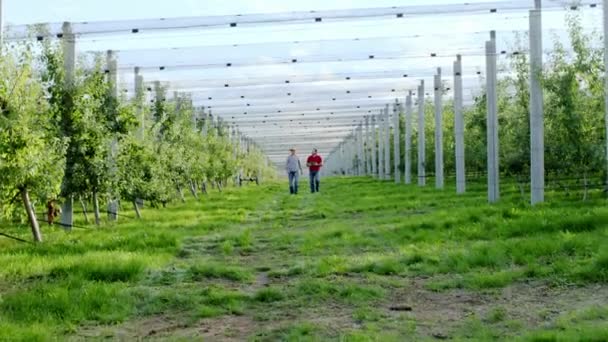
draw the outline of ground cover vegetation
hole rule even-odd
[[[97,230],[76,230],[66,235],[59,227],[47,233],[47,241],[40,246],[2,239],[0,285],[0,336],[7,340],[95,339],[226,340],[339,340],[348,341],[452,338],[465,340],[512,339],[531,340],[605,340],[608,336],[608,254],[608,210],[602,192],[592,190],[586,203],[558,192],[548,192],[549,203],[531,209],[520,196],[516,181],[503,185],[504,197],[499,205],[485,204],[483,179],[470,183],[470,192],[462,197],[454,194],[452,183],[446,192],[365,178],[331,178],[323,182],[322,194],[289,195],[283,183],[227,188],[222,194],[216,191],[199,201],[188,195],[185,204],[174,204],[161,209],[143,208],[142,220],[131,220]]]

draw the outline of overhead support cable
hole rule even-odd
[[[221,28],[225,27],[235,29],[245,26],[300,24],[321,25],[329,21],[349,21],[369,19],[381,19],[402,20],[413,17],[442,14],[485,13],[492,15],[505,12],[524,11],[529,10],[529,0],[514,0],[512,1],[500,1],[477,3],[420,5],[378,8],[366,8],[326,11],[306,11],[279,13],[189,17],[87,22],[73,22],[73,33],[79,36],[89,35],[130,33],[136,35],[149,31],[185,30],[190,29]],[[22,39],[27,37],[29,25],[16,25],[11,28],[9,39]],[[41,37],[56,37],[62,33],[61,28],[62,23],[48,23],[49,30],[47,34],[40,34]],[[571,7],[571,3],[565,0],[549,2],[544,10],[552,10]],[[599,0],[579,0],[579,7],[586,6],[595,7]]]

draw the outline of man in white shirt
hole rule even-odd
[[[292,148],[289,150],[290,154],[287,159],[286,164],[286,170],[288,174],[289,182],[290,194],[294,194],[294,195],[298,193],[298,187],[299,177],[302,173],[302,169],[301,164],[299,159],[296,155],[296,149]]]

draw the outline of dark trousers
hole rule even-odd
[[[297,194],[298,192],[298,188],[299,174],[296,170],[295,172],[290,171],[288,174],[289,182],[290,194]]]
[[[319,192],[320,178],[320,176],[319,171],[310,171],[309,173],[310,181],[310,185],[311,191],[312,193]]]

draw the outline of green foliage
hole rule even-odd
[[[3,56],[0,62],[0,71],[3,81],[0,85],[0,219],[13,218],[17,202],[15,200],[21,189],[27,189],[37,195],[43,201],[56,195],[62,173],[64,144],[62,140],[54,136],[52,129],[52,119],[41,83],[37,81],[39,76],[33,66],[34,60],[33,47],[27,44],[22,44],[14,51]]]
[[[570,13],[565,20],[569,38],[568,49],[556,38],[549,58],[540,72],[544,94],[545,152],[545,170],[550,178],[556,178],[559,186],[567,183],[564,177],[588,178],[602,176],[606,173],[604,98],[603,63],[601,50],[594,48],[592,42],[598,35],[594,32],[586,35],[581,24],[582,17],[575,13]],[[502,67],[513,72],[499,80],[497,85],[498,99],[500,154],[500,171],[505,175],[515,177],[521,185],[528,182],[530,165],[530,152],[529,81],[530,67],[528,54],[510,54]],[[473,103],[464,108],[465,140],[465,161],[467,173],[471,175],[482,174],[487,170],[486,160],[487,150],[486,118],[487,114],[485,88],[473,97]],[[454,124],[453,101],[443,103],[444,165],[446,174],[453,173],[455,168],[454,141]],[[434,133],[435,129],[433,100],[425,98],[424,126],[426,141],[425,166],[427,177],[432,177],[434,170]],[[418,159],[418,119],[417,104],[414,103],[412,117],[412,175],[416,176]],[[527,51],[528,36],[523,34],[514,42],[513,51]],[[402,112],[400,136],[402,142],[405,138],[404,113]],[[394,160],[392,137],[391,132],[390,155]],[[405,152],[402,148],[400,160],[404,160]],[[480,77],[478,82],[483,85],[486,81]],[[400,161],[401,171],[404,166]]]
[[[85,55],[79,58],[69,79],[64,68],[63,44],[45,40],[36,47],[33,42],[17,44],[0,61],[0,73],[5,81],[0,86],[0,220],[4,222],[24,217],[19,195],[24,188],[33,199],[33,206],[44,207],[49,200],[76,196],[87,202],[90,198],[105,199],[147,200],[154,206],[160,204],[165,205],[177,197],[181,199],[182,189],[189,188],[194,194],[207,182],[217,183],[224,187],[227,180],[238,175],[241,168],[245,176],[271,178],[272,174],[260,150],[253,146],[247,151],[239,149],[237,141],[228,137],[226,125],[208,120],[202,127],[198,118],[199,114],[188,97],[180,94],[171,101],[166,101],[166,90],[160,86],[158,90],[159,100],[149,106],[145,103],[142,88],[131,101],[120,95],[117,86],[106,71],[106,61],[98,54]],[[49,30],[45,25],[32,28],[33,34],[43,34]]]

